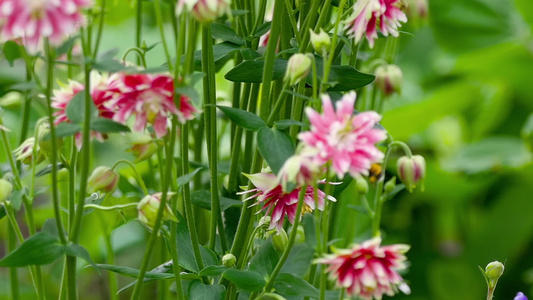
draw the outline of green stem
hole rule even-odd
[[[158,27],[160,32],[161,38],[166,59],[169,69],[172,69],[172,64],[167,44],[163,25],[162,15],[161,11],[160,0],[154,0],[154,5],[156,21]],[[180,60],[178,58],[177,56],[176,61]]]
[[[94,204],[85,204],[85,209],[95,209],[103,211],[105,211],[120,210],[133,207],[137,207],[138,203],[130,203],[126,204],[110,206],[102,206]]]
[[[106,250],[106,254],[107,264],[111,265],[115,265],[115,256],[112,243],[111,234],[108,232],[106,219],[100,214],[98,214],[99,220],[102,228]],[[118,283],[117,274],[114,272],[108,272],[109,296],[109,300],[119,300],[117,293],[118,289]]]
[[[299,225],[304,203],[304,200],[307,188],[307,185],[304,185],[301,189],[300,193],[295,217],[288,243],[282,255],[265,286],[265,291],[269,293],[272,289],[277,276],[281,270],[289,255],[295,242],[296,236],[298,231],[297,229]]]
[[[10,279],[11,295],[11,299],[14,300],[19,300],[20,298],[19,282],[18,277],[18,273],[17,268],[10,268],[9,271]],[[13,226],[9,222],[7,227],[8,235],[8,249],[10,253],[16,249],[16,238]]]
[[[376,237],[380,236],[380,225],[383,200],[381,196],[383,192],[383,188],[385,176],[382,174],[378,180],[375,193],[374,202],[375,207],[372,222],[372,237]],[[398,143],[394,142],[388,145],[384,160],[382,166],[383,174],[386,169],[388,161],[394,145]]]
[[[106,0],[101,0],[101,13],[98,26],[97,32],[96,41],[93,53],[93,59],[95,59],[98,53],[102,35],[104,24],[105,9],[106,5]]]
[[[75,188],[76,176],[76,171],[78,152],[76,146],[75,136],[71,137],[71,156],[69,164],[69,193],[68,202],[69,218],[68,227],[70,231],[74,223],[75,211],[75,204],[76,192]]]
[[[112,166],[111,170],[113,170],[121,163],[129,165],[134,172],[137,181],[144,194],[147,195],[149,194],[148,190],[144,182],[144,181],[137,170],[134,164],[128,161],[124,160],[121,160],[117,162]]]
[[[136,47],[140,49],[142,41],[141,42],[142,28],[142,0],[137,0],[136,5],[136,24],[135,37]],[[136,63],[140,64],[142,59],[138,58],[138,62]]]
[[[202,25],[202,67],[203,71],[206,75],[204,78],[204,103],[209,106],[205,108],[206,112],[205,124],[206,128],[206,136],[208,148],[211,194],[211,217],[209,241],[209,246],[211,250],[215,249],[217,233],[217,226],[222,218],[221,213],[218,186],[218,173],[217,169],[218,151],[218,146],[216,141],[217,133],[216,106],[215,108],[216,101],[215,68],[213,52],[213,47],[210,22]],[[224,235],[224,228],[219,228],[220,235]]]

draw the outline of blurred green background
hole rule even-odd
[[[410,194],[405,191],[384,206],[383,225],[385,243],[402,242],[413,246],[408,253],[410,268],[405,277],[412,289],[411,296],[399,295],[395,298],[450,300],[485,299],[485,282],[478,268],[494,260],[505,262],[506,269],[495,293],[495,299],[512,299],[519,290],[533,298],[533,170],[531,150],[532,136],[523,137],[521,131],[528,131],[526,124],[533,110],[533,2],[529,0],[430,0],[429,21],[424,23],[413,20],[402,28],[410,34],[402,34],[397,63],[405,73],[402,93],[387,100],[383,116],[383,125],[396,140],[406,141],[415,153],[425,155],[428,169],[425,191]],[[111,213],[95,213],[84,220],[85,224],[101,224],[109,233],[116,226],[121,226],[111,232],[118,265],[137,267],[144,248],[145,230],[136,222],[122,223],[135,217],[135,211],[130,211],[131,215],[121,216]],[[126,1],[111,1],[112,7],[108,13],[101,50],[119,47],[121,53],[134,43],[134,9]],[[100,276],[91,269],[82,269],[79,274],[82,299],[106,299],[106,271]],[[107,254],[99,226],[86,226],[81,243],[89,250],[94,261],[104,262]],[[93,166],[113,164],[119,157],[107,155],[110,149],[121,154],[125,148],[124,139],[118,138],[96,146]],[[24,80],[24,73],[20,63],[11,68],[4,59],[0,64],[0,95],[5,93],[5,86]],[[159,40],[150,1],[145,3],[143,38],[149,46]],[[13,129],[11,143],[16,146],[18,133],[16,127],[20,119],[20,106],[7,103],[4,96],[6,125]],[[47,198],[36,202],[37,223],[41,224],[53,214]],[[62,261],[46,267],[53,295],[60,280]],[[9,299],[8,273],[0,269],[0,299]],[[164,61],[162,49],[158,46],[148,54],[148,65],[161,65]],[[31,281],[26,271],[21,270],[22,291],[32,295]],[[220,94],[231,94],[230,85],[219,79]],[[127,202],[139,196],[124,194],[116,202]],[[43,114],[43,108],[36,105],[33,118]],[[119,287],[126,285],[131,280],[121,277]],[[2,164],[7,161],[2,149],[0,156]],[[0,245],[7,234],[1,229]],[[127,189],[128,180],[121,180],[121,186]],[[1,246],[0,256],[4,256],[5,250]],[[41,179],[41,185],[46,186],[46,179]],[[5,228],[5,218],[0,223]]]

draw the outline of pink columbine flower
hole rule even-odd
[[[178,0],[176,7],[176,15],[179,16],[185,12],[191,12],[197,21],[202,22],[210,22],[214,21],[218,18],[231,13],[230,6],[230,0]]]
[[[401,25],[400,22],[407,23],[407,16],[401,11],[402,0],[358,0],[354,5],[352,14],[346,21],[346,28],[358,44],[362,39],[365,34],[371,48],[374,46],[375,39],[378,37],[377,29],[379,28],[383,35],[388,36],[389,34],[396,37],[398,36],[398,29]]]
[[[194,118],[193,114],[196,110],[187,97],[182,96],[179,111],[173,101],[174,89],[173,78],[167,75],[139,74],[120,74],[121,85],[118,90],[120,94],[116,102],[119,111],[114,115],[113,119],[118,122],[124,123],[131,116],[135,113],[136,118],[134,128],[137,131],[143,131],[147,123],[151,123],[158,138],[167,134],[168,113],[176,114],[181,123]]]
[[[408,289],[398,271],[406,268],[404,262],[406,259],[404,253],[408,251],[410,247],[404,244],[400,244],[385,246],[380,246],[381,242],[381,238],[377,237],[360,244],[356,244],[350,249],[346,249],[336,250],[335,254],[326,255],[325,257],[318,259],[314,262],[329,265],[327,271],[331,279],[335,280],[338,287],[345,288],[348,296],[357,296],[364,300],[381,299],[383,294],[392,296],[396,293],[398,289]]]
[[[75,32],[83,21],[83,18],[80,10],[91,5],[91,0],[0,0],[0,23],[2,40],[9,40],[21,38],[30,52],[34,52],[38,49],[42,38],[48,38],[52,44],[56,45],[60,44],[65,37]]]
[[[257,198],[257,203],[252,205],[263,204],[262,210],[266,211],[266,215],[271,215],[271,220],[269,229],[277,228],[278,230],[282,229],[284,218],[286,216],[291,224],[294,223],[300,191],[302,187],[298,186],[290,192],[284,192],[283,189],[275,175],[270,173],[258,173],[250,175],[246,175],[256,188],[238,193],[241,194],[255,193],[244,201]],[[304,204],[303,213],[311,212],[315,209],[314,186],[307,186],[306,193],[304,199]],[[318,207],[319,211],[324,209],[326,196],[321,190],[317,190]],[[328,194],[327,199],[331,201],[337,200]]]
[[[336,104],[336,112],[328,95],[322,95],[323,115],[309,107],[305,110],[311,124],[311,130],[299,134],[299,139],[307,146],[315,149],[317,153],[315,159],[320,165],[331,161],[333,169],[340,179],[348,172],[354,177],[361,175],[368,175],[368,171],[373,163],[381,162],[384,157],[383,153],[375,147],[375,144],[386,139],[386,132],[373,126],[381,120],[380,115],[373,111],[364,112],[354,115],[354,106],[356,95],[353,91],[343,96]]]
[[[115,91],[118,85],[118,77],[115,75],[102,75],[95,71],[91,72],[91,85],[90,94],[97,109],[100,117],[112,119],[114,117],[116,108],[113,103],[116,96],[117,95]],[[60,90],[54,90],[54,95],[52,99],[52,107],[58,110],[55,114],[55,119],[54,124],[57,125],[63,122],[71,122],[66,115],[66,108],[74,96],[85,89],[85,85],[70,79],[67,85],[62,85]],[[106,136],[100,132],[92,131],[90,136],[101,142],[103,142]],[[82,133],[77,133],[75,137],[76,139],[76,145],[78,149],[81,149],[82,143]]]

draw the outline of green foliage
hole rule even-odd
[[[277,173],[280,169],[285,161],[294,153],[294,145],[290,138],[285,132],[275,129],[271,129],[267,127],[263,127],[258,131],[257,138],[257,144],[259,151],[274,173]]]
[[[221,110],[231,119],[231,121],[245,129],[253,131],[257,131],[262,128],[266,127],[266,123],[262,119],[256,115],[250,112],[230,107],[226,106],[216,106]]]
[[[255,292],[259,291],[265,286],[266,282],[262,275],[256,272],[243,270],[229,269],[223,273],[224,278],[225,278],[232,282],[239,288],[246,291]]]
[[[203,284],[201,281],[197,280],[191,282],[188,288],[189,299],[193,300],[197,300],[210,299],[217,300],[224,299],[225,291],[225,287],[219,284],[207,285]]]

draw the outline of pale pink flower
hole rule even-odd
[[[374,46],[374,41],[378,36],[377,29],[379,29],[384,36],[391,35],[397,37],[399,33],[397,28],[401,27],[400,22],[407,23],[407,16],[401,11],[402,0],[358,0],[354,5],[352,14],[346,21],[346,28],[358,44],[362,39],[365,34],[371,48]]]
[[[246,175],[256,188],[238,193],[241,194],[255,193],[244,201],[257,198],[257,202],[253,205],[263,204],[262,210],[264,210],[266,215],[271,215],[271,221],[269,229],[276,228],[281,231],[285,215],[291,224],[294,224],[299,196],[302,187],[298,186],[290,192],[284,192],[282,187],[274,174],[268,173],[257,173],[250,175]],[[306,193],[304,199],[304,204],[303,213],[311,212],[315,209],[314,186],[307,186]],[[323,210],[325,205],[326,194],[317,188],[318,209]],[[327,199],[331,201],[337,200],[328,194]],[[325,183],[323,182],[315,182],[318,183]]]
[[[209,22],[214,21],[225,14],[231,14],[230,5],[230,0],[178,0],[176,7],[176,15],[180,16],[184,12],[191,12],[195,19],[201,22]]]
[[[311,130],[299,134],[299,139],[308,147],[315,149],[317,153],[314,158],[318,164],[325,164],[331,160],[333,170],[340,179],[348,172],[354,177],[361,175],[368,175],[368,171],[373,163],[381,162],[384,157],[383,153],[376,148],[375,144],[386,139],[387,135],[385,131],[374,127],[381,119],[380,115],[373,111],[363,112],[353,115],[356,95],[353,91],[344,95],[341,100],[337,101],[335,110],[328,95],[322,95],[323,115],[308,106],[305,110],[311,124]]]
[[[284,191],[287,191],[289,183],[296,184],[301,186],[306,185],[315,185],[320,176],[324,176],[324,170],[323,166],[317,164],[314,158],[316,156],[316,152],[312,149],[307,147],[302,147],[298,153],[288,158],[278,172],[278,179]]]
[[[167,75],[137,74],[120,74],[121,85],[118,89],[119,95],[115,103],[118,108],[118,112],[113,117],[114,120],[122,123],[126,122],[128,118],[134,114],[136,118],[134,128],[137,131],[143,131],[147,123],[151,123],[158,138],[167,134],[168,113],[171,113],[176,115],[181,123],[194,118],[194,114],[196,110],[187,97],[182,96],[179,111],[173,100],[174,90],[173,78]]]
[[[346,249],[336,250],[334,254],[330,254],[316,260],[314,262],[329,265],[327,271],[331,279],[335,280],[337,287],[344,288],[349,296],[357,296],[364,300],[381,299],[383,295],[393,296],[399,289],[408,291],[403,279],[397,272],[406,268],[404,262],[406,259],[404,253],[408,251],[410,247],[404,244],[399,244],[380,247],[381,242],[381,238],[377,237],[360,244],[356,244],[350,249]]]
[[[107,75],[102,76],[95,71],[91,72],[91,85],[90,94],[97,109],[100,117],[111,119],[114,117],[116,108],[115,108],[113,103],[116,96],[117,95],[115,91],[118,85],[118,79],[116,75],[107,76]],[[52,107],[58,110],[55,114],[55,119],[54,124],[57,125],[63,122],[71,122],[66,115],[66,108],[74,96],[85,89],[85,85],[73,80],[69,80],[68,85],[62,85],[60,90],[54,90],[52,100]],[[107,135],[95,131],[91,131],[91,137],[103,142]],[[76,139],[76,145],[78,149],[81,149],[82,143],[82,133],[77,133],[75,137]]]
[[[91,0],[0,0],[0,23],[2,40],[9,40],[22,38],[24,44],[30,52],[34,52],[39,48],[42,38],[48,38],[53,45],[59,45],[65,37],[74,33],[83,22],[83,17],[80,10],[91,5]]]

